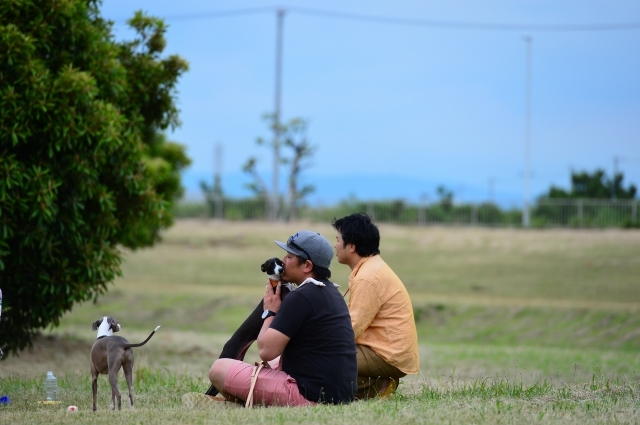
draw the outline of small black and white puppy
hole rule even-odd
[[[263,322],[263,301],[262,299],[255,309],[233,334],[229,341],[225,344],[219,358],[229,358],[239,360],[243,360],[248,349],[257,338],[261,329]],[[280,296],[283,300],[290,292],[296,288],[294,284],[281,281],[284,273],[284,266],[282,262],[279,258],[274,257],[267,260],[261,266],[261,271],[267,274],[275,294],[279,282],[281,285],[281,291]],[[212,396],[218,395],[218,390],[212,384],[206,394]]]
[[[267,260],[261,266],[261,271],[267,274],[269,280],[273,288],[275,288],[282,278],[284,271],[284,264],[279,258],[275,257]]]

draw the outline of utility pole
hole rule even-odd
[[[616,198],[616,186],[615,184],[616,180],[616,176],[618,173],[618,166],[619,158],[615,155],[613,158],[613,174],[611,182],[611,198],[614,199]]]
[[[273,174],[270,219],[276,221],[278,216],[279,194],[279,178],[280,156],[280,128],[281,100],[281,82],[282,60],[282,35],[285,10],[279,8],[276,12],[277,23],[276,46],[275,90],[275,97],[273,131],[274,131],[273,140],[274,155],[273,162]]]
[[[214,178],[213,195],[215,206],[215,218],[219,220],[223,218],[223,212],[222,208],[223,198],[222,184],[221,180],[222,172],[222,154],[223,148],[221,143],[217,143],[215,146],[215,151],[214,155],[215,167]]]
[[[493,177],[490,177],[488,181],[489,189],[489,202],[493,204],[494,202],[494,185],[495,181]]]
[[[525,108],[525,158],[524,181],[524,200],[522,220],[522,226],[526,228],[530,227],[530,138],[531,102],[531,44],[532,40],[531,36],[524,36],[524,40],[526,43],[526,85]]]

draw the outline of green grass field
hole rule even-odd
[[[180,220],[154,249],[126,252],[122,276],[97,303],[80,305],[64,317],[59,328],[49,330],[36,340],[33,350],[0,362],[0,395],[10,395],[12,403],[0,407],[1,423],[111,423],[115,420],[108,408],[110,392],[106,377],[99,380],[99,412],[92,413],[88,353],[95,335],[90,323],[106,314],[116,316],[124,327],[121,334],[133,342],[141,340],[157,325],[163,326],[146,346],[136,349],[134,393],[137,411],[116,413],[127,423],[360,423],[364,421],[418,423],[639,423],[640,415],[640,232],[615,230],[532,230],[382,226],[381,254],[407,285],[414,306],[421,350],[421,374],[404,379],[396,396],[390,400],[359,402],[346,406],[293,409],[278,408],[216,412],[190,411],[181,408],[180,397],[186,391],[204,391],[208,386],[206,375],[228,337],[260,300],[265,278],[258,266],[266,259],[283,253],[273,242],[304,228],[317,230],[333,242],[336,234],[327,223],[277,224]],[[36,402],[44,396],[44,375],[51,369],[60,379],[62,405],[76,404],[81,412],[67,415],[60,406],[42,406]],[[346,291],[349,268],[333,261],[333,279]],[[245,360],[257,360],[255,349],[251,348]],[[119,375],[119,388],[126,393],[123,375]]]

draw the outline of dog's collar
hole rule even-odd
[[[98,340],[106,337],[109,335],[102,335],[98,337],[95,339]]]

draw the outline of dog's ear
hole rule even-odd
[[[92,323],[92,330],[95,331],[96,331],[102,322],[103,319],[102,318]]]
[[[108,319],[107,319],[111,329],[113,332],[117,332],[121,330],[121,326],[118,321],[114,318],[109,316]]]
[[[264,272],[268,273],[269,267],[270,266],[272,261],[273,261],[273,258],[269,258],[268,260],[261,264],[260,269],[261,270]]]

